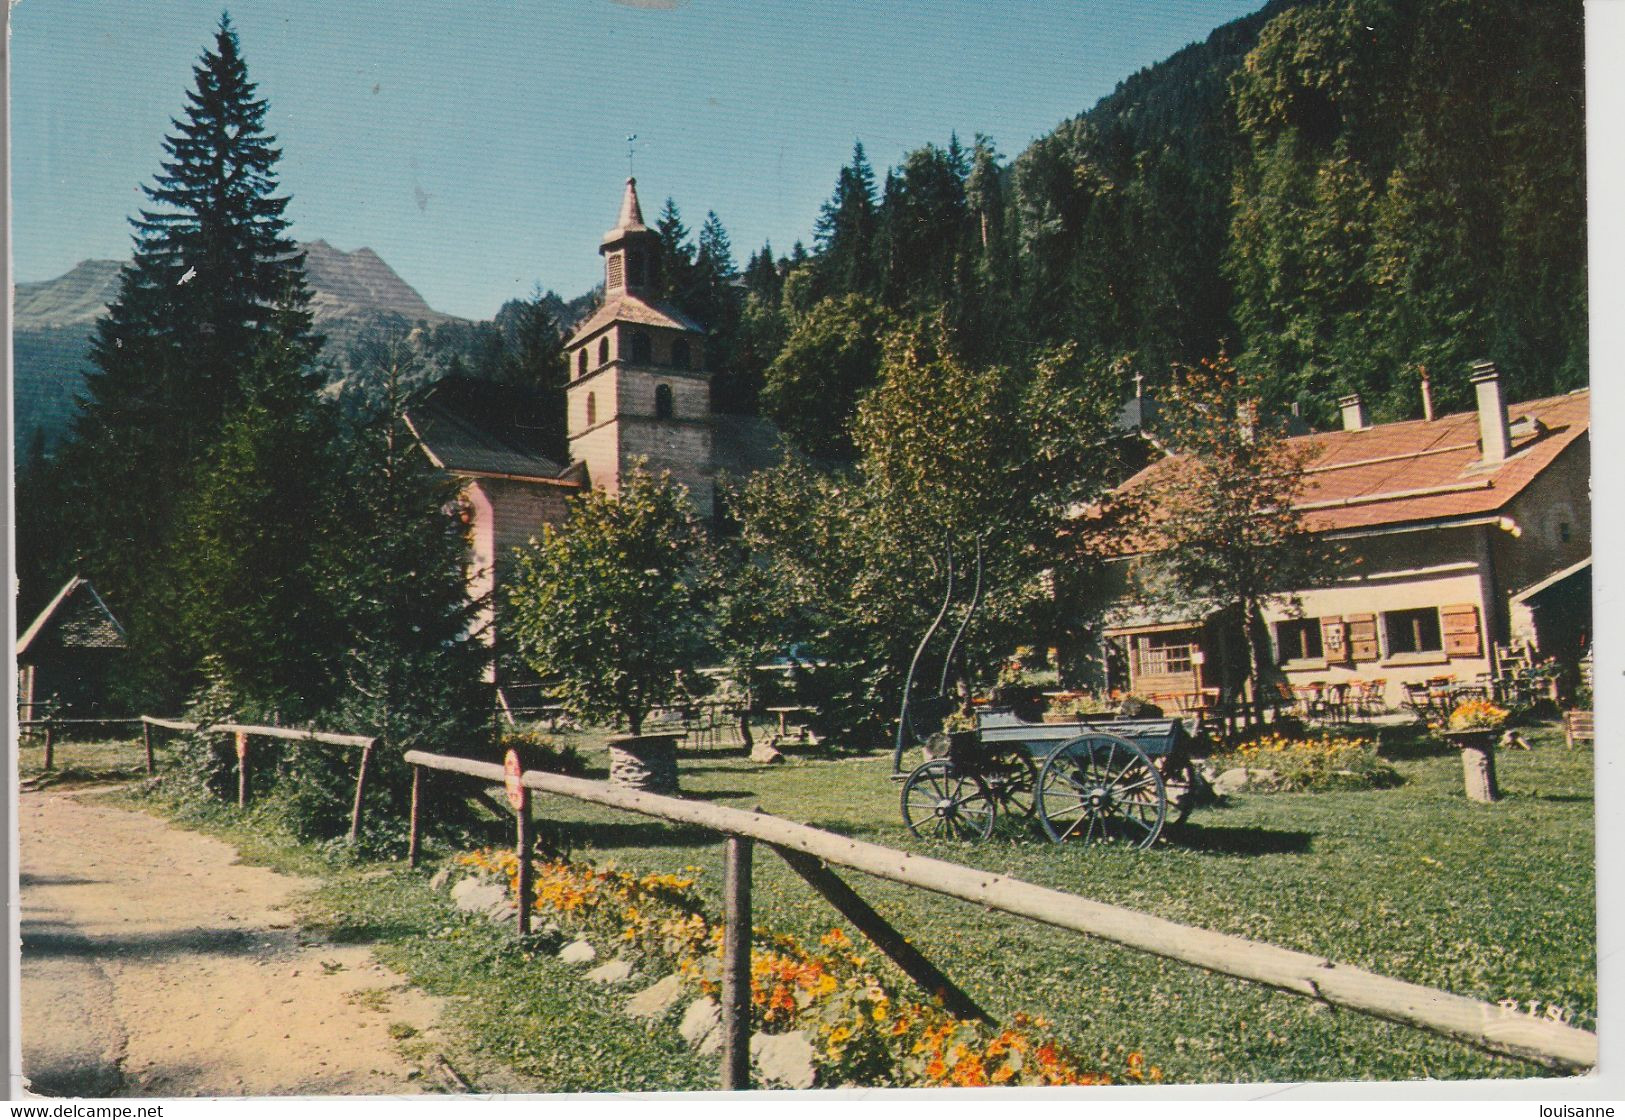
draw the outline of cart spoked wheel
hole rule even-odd
[[[1017,748],[991,756],[979,767],[981,775],[997,803],[1000,817],[1024,827],[1035,815],[1038,768],[1027,751]]]
[[[1178,826],[1184,823],[1192,810],[1208,788],[1208,784],[1192,761],[1185,759],[1171,764],[1165,760],[1160,770],[1163,780],[1167,804],[1167,819],[1165,823],[1171,826]]]
[[[1037,808],[1044,829],[1055,843],[1075,838],[1086,843],[1102,842],[1119,843],[1138,848],[1150,847],[1160,833],[1167,813],[1167,797],[1162,777],[1148,755],[1127,740],[1105,733],[1093,733],[1065,742],[1048,759],[1040,772],[1037,788]]]
[[[901,806],[905,823],[914,834],[921,837],[962,840],[985,840],[991,835],[998,811],[997,802],[990,788],[978,777],[958,770],[945,758],[924,763],[910,774],[903,788]]]

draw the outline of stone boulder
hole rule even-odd
[[[679,1032],[686,1042],[700,1054],[711,1054],[721,1049],[722,1040],[720,1005],[711,997],[703,997],[694,1001],[685,1012],[679,1026]]]
[[[615,958],[586,973],[584,978],[591,982],[608,985],[622,984],[629,980],[633,971],[630,963],[620,958]]]
[[[593,946],[587,941],[578,939],[564,946],[557,954],[557,959],[564,963],[574,965],[586,965],[597,959],[597,953]]]
[[[624,1009],[629,1017],[644,1019],[660,1019],[675,1005],[682,995],[682,978],[675,973],[668,975],[649,987],[633,995],[627,1002]]]
[[[816,1052],[808,1035],[801,1030],[782,1034],[754,1033],[751,1039],[750,1047],[753,1070],[757,1084],[762,1088],[791,1089],[807,1089],[813,1086],[816,1076],[814,1057]]]
[[[766,764],[783,763],[784,755],[771,744],[765,741],[761,741],[754,744],[749,756],[749,761],[758,764]]]
[[[451,890],[451,899],[458,909],[467,912],[488,913],[509,902],[505,888],[500,884],[488,882],[475,878],[466,878],[459,881]]]

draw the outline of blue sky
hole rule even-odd
[[[613,219],[626,169],[626,134],[637,132],[637,175],[649,218],[670,194],[694,231],[713,208],[728,228],[739,262],[768,239],[780,253],[811,236],[812,223],[857,138],[879,171],[924,142],[988,132],[1006,157],[1109,92],[1119,80],[1260,5],[1263,0],[902,0],[789,4],[760,0],[582,0],[493,3],[354,0],[228,4],[284,154],[279,168],[297,238],[374,249],[440,311],[480,319],[539,283],[571,297],[599,280],[598,239]],[[24,0],[11,11],[14,267],[19,282],[52,278],[86,257],[124,258],[131,246],[128,218],[159,164],[162,140],[222,9],[221,2]]]

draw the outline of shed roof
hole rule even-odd
[[[125,649],[127,645],[124,629],[89,582],[81,577],[75,576],[67,582],[18,640],[15,654],[19,662],[32,650],[36,654],[47,645],[83,649]]]
[[[1557,456],[1589,431],[1589,390],[1513,404],[1508,409],[1513,434],[1511,454],[1498,465],[1482,464],[1476,410],[1424,420],[1415,420],[1294,437],[1288,442],[1307,451],[1304,491],[1296,505],[1315,532],[1357,531],[1385,526],[1494,515],[1553,463]],[[1175,455],[1150,465],[1124,483],[1119,492],[1131,492],[1181,470],[1187,458]]]
[[[407,422],[434,463],[447,471],[505,475],[523,478],[558,480],[565,469],[541,451],[542,411],[537,395],[517,387],[466,377],[444,377],[421,392],[407,409]]]

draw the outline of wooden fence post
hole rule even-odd
[[[240,810],[246,808],[249,796],[248,778],[249,746],[247,732],[235,732],[235,746],[238,763],[238,806]]]
[[[410,799],[408,860],[408,867],[415,869],[418,864],[421,830],[420,811],[423,770],[421,766],[414,765]]]
[[[532,860],[534,844],[534,831],[531,818],[531,792],[528,788],[520,787],[517,810],[517,853],[519,862],[517,890],[518,900],[517,928],[520,935],[528,935],[531,931],[531,916],[534,891],[534,870]]]
[[[731,834],[726,840],[724,894],[725,917],[722,983],[722,1089],[727,1090],[745,1090],[750,1088],[751,990],[750,986],[751,908],[751,879],[752,839]]]
[[[354,798],[348,842],[352,845],[358,844],[361,829],[363,805],[363,800],[369,768],[369,763],[374,747],[374,742],[368,742],[362,749]]]
[[[142,724],[146,771],[149,776],[155,775],[155,762],[151,731],[151,725],[143,720]]]
[[[43,770],[50,771],[54,769],[54,725],[47,719],[44,735],[44,747]]]

